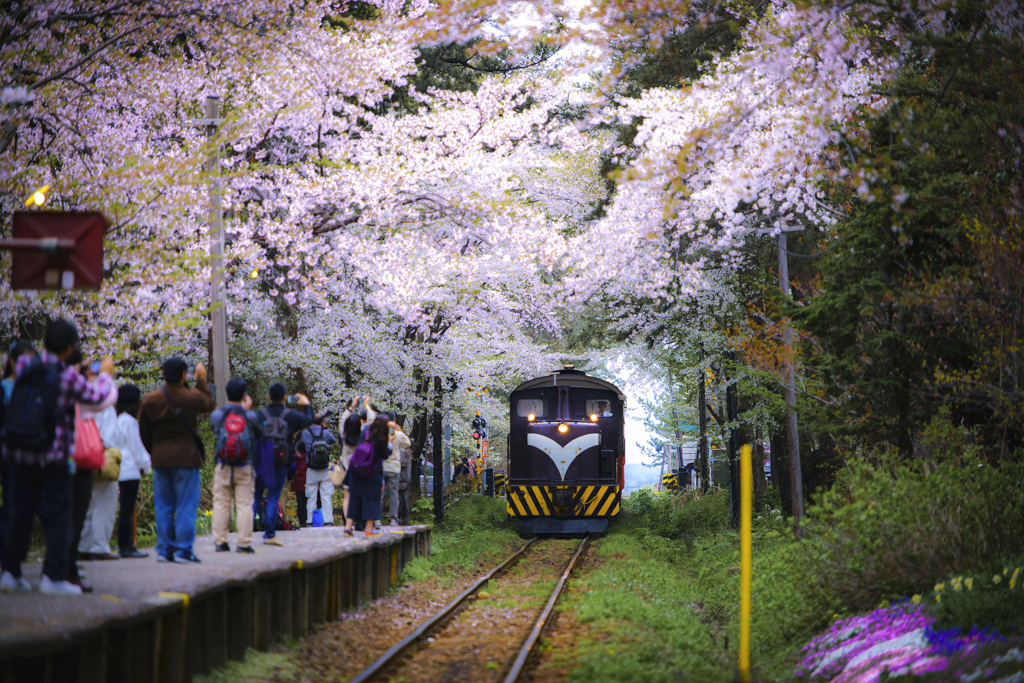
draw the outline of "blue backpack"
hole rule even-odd
[[[62,366],[57,363],[45,363],[37,356],[25,367],[15,383],[10,402],[6,408],[1,438],[9,447],[38,452],[46,452],[52,448],[56,437],[57,416],[56,411],[60,388]]]

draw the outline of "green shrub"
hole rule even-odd
[[[424,497],[419,497],[412,501],[411,505],[410,522],[413,524],[422,524],[420,525],[432,524],[434,520],[434,508],[433,499]]]
[[[722,531],[728,527],[730,514],[728,490],[714,486],[706,493],[690,489],[678,495],[667,494],[655,496],[647,489],[636,490],[624,504],[625,513],[618,523],[626,528],[634,529],[641,534],[648,533],[670,540],[683,540],[689,548],[697,536]]]
[[[969,631],[972,627],[994,629],[1003,634],[1024,635],[1024,561],[1019,560],[992,571],[957,575],[935,585],[931,594],[922,599],[938,625],[943,628],[960,628]]]
[[[796,541],[790,532],[779,534],[773,544],[765,543],[760,550],[755,549],[752,571],[751,658],[763,679],[787,679],[802,646],[836,614],[844,611],[833,589],[834,577],[829,575],[829,565],[821,560],[823,545],[814,539]],[[733,621],[738,616],[734,601],[732,609]],[[738,597],[739,586],[737,581],[734,589]]]
[[[937,429],[925,434],[926,458],[911,462],[897,460],[895,454],[878,454],[873,463],[865,460],[851,461],[832,489],[819,495],[820,504],[808,509],[808,532],[819,536],[827,543],[825,557],[835,578],[834,589],[845,604],[854,609],[872,608],[880,598],[914,594],[916,587],[930,585],[942,577],[996,564],[1000,558],[1017,556],[1023,548],[1020,529],[1024,528],[1024,491],[1021,465],[1005,461],[997,467],[977,456],[973,449],[951,442],[948,429]]]

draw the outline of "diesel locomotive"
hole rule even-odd
[[[520,532],[526,534],[579,534],[605,531],[611,518],[618,516],[624,482],[624,428],[625,396],[615,385],[569,366],[561,370],[521,383],[510,395],[510,432],[508,438],[508,475],[506,485],[507,510],[518,522]]]

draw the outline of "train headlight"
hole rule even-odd
[[[598,415],[595,413],[590,415],[590,420],[593,422],[597,422],[598,420]]]
[[[529,414],[527,418],[529,422],[533,422],[536,418],[535,414],[531,414],[533,413]]]
[[[557,428],[559,432],[563,434],[568,432],[569,428],[567,424],[563,422],[559,424]]]

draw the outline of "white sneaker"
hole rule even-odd
[[[53,582],[49,577],[44,574],[41,579],[39,589],[39,593],[50,595],[78,595],[82,592],[80,586],[64,581]]]
[[[22,577],[15,579],[10,572],[4,571],[0,577],[0,592],[29,592],[32,590],[29,582]]]

